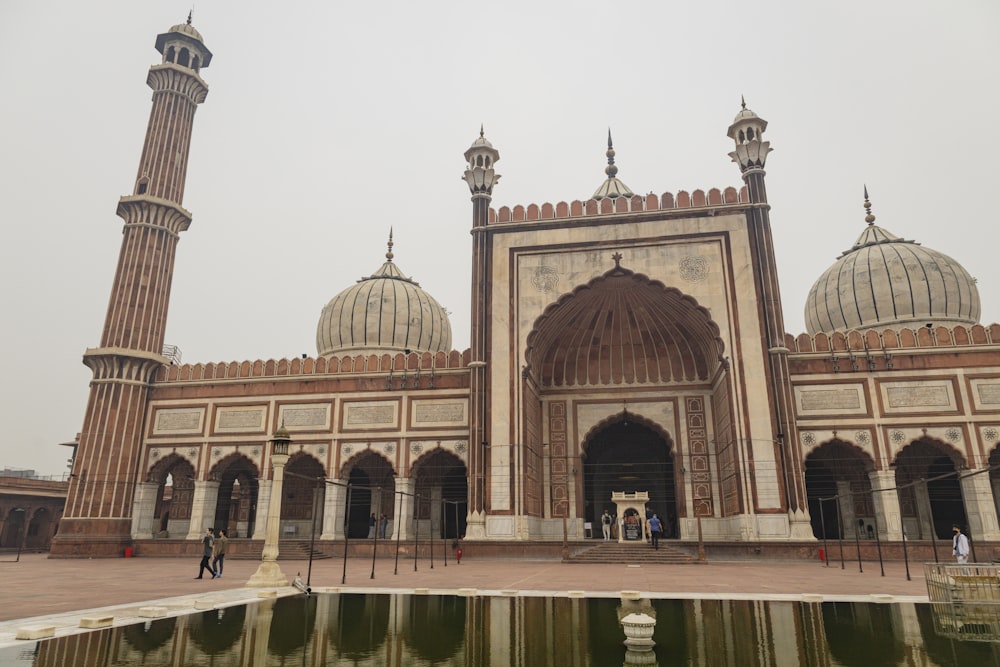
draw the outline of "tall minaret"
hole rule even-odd
[[[463,176],[470,189],[473,206],[472,308],[471,327],[470,399],[469,496],[466,536],[471,539],[485,538],[485,514],[489,464],[488,434],[489,430],[488,398],[489,350],[491,311],[489,278],[492,265],[492,251],[488,225],[489,208],[493,187],[501,176],[495,172],[494,165],[499,159],[499,153],[485,137],[481,126],[480,135],[464,154],[468,164]]]
[[[788,363],[789,350],[785,347],[783,315],[765,185],[765,162],[771,150],[769,142],[762,139],[768,123],[748,108],[743,100],[740,111],[728,129],[728,136],[735,141],[735,150],[728,154],[739,166],[748,191],[751,206],[747,214],[749,239],[763,340],[766,346],[764,364],[771,408],[772,433],[768,434],[774,442],[776,457],[781,467],[782,491],[789,515],[792,537],[806,539],[813,537],[808,515],[803,467],[798,441]]]
[[[163,56],[161,63],[151,67],[146,81],[153,91],[151,111],[133,194],[121,197],[116,213],[124,220],[123,237],[100,346],[86,350],[83,362],[94,372],[78,451],[74,462],[65,511],[51,549],[52,556],[120,555],[130,542],[132,505],[139,467],[149,385],[154,372],[168,361],[162,354],[175,254],[179,234],[189,227],[192,217],[182,206],[193,120],[198,105],[205,100],[208,88],[199,73],[213,58],[188,16],[187,23],[177,25],[157,37],[155,47]]]

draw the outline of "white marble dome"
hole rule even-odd
[[[805,307],[805,323],[809,334],[857,329],[911,328],[928,325],[939,326],[969,325],[978,323],[981,311],[980,300],[975,281],[959,263],[946,255],[909,240],[904,240],[873,224],[875,218],[866,199],[868,225],[852,247],[839,256],[834,264],[823,273],[811,288]]]
[[[390,236],[389,250],[386,254],[386,262],[372,275],[362,279],[336,296],[323,308],[317,329],[317,349],[320,356],[447,351],[451,351],[451,327],[446,311],[437,301],[410,278],[405,276],[393,262],[392,243]]]

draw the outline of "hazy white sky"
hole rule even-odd
[[[202,73],[211,91],[196,115],[185,205],[195,216],[178,249],[166,341],[181,347],[186,363],[315,355],[315,327],[327,300],[381,265],[389,226],[395,227],[395,261],[451,312],[455,348],[468,348],[471,212],[462,154],[483,125],[501,156],[494,206],[587,199],[603,180],[607,128],[613,131],[620,178],[639,194],[742,185],[726,132],[744,94],[750,107],[769,121],[768,189],[788,331],[803,332],[803,304],[810,285],[863,230],[862,185],[868,184],[879,225],[956,258],[978,279],[985,323],[1000,321],[997,119],[1000,114],[1000,4],[995,1],[669,2],[284,2],[200,0],[193,17],[215,59]],[[63,473],[68,450],[57,446],[80,431],[91,375],[80,355],[99,341],[122,232],[116,198],[132,190],[150,105],[145,71],[159,60],[154,37],[185,19],[190,5],[177,2],[6,0],[0,7],[0,201],[4,235],[0,251],[0,306],[6,374],[0,386],[0,465]]]

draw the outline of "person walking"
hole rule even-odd
[[[654,513],[648,521],[648,524],[651,537],[651,541],[654,548],[658,550],[659,541],[663,529],[662,523],[657,514]]]
[[[953,529],[954,534],[953,541],[953,554],[956,556],[957,564],[967,564],[968,558],[970,547],[968,537],[962,533],[959,524],[954,524]]]
[[[214,557],[212,563],[212,567],[217,573],[217,578],[221,578],[223,574],[224,562],[228,547],[227,529],[220,529],[219,534],[215,541],[214,552]]]
[[[379,534],[380,539],[385,539],[387,530],[388,519],[385,513],[382,513],[379,518],[378,526]]]
[[[199,569],[199,575],[194,579],[202,579],[205,570],[210,571],[213,580],[217,575],[210,562],[213,555],[214,543],[213,528],[206,528],[206,533],[202,540],[203,546],[203,553]]]
[[[605,509],[601,518],[603,537],[605,541],[610,541],[612,518],[607,509]]]
[[[371,513],[368,524],[369,524],[368,539],[373,539],[376,535],[376,525],[377,521],[375,513]]]

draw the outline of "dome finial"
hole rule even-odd
[[[192,23],[193,9],[189,10],[189,14],[187,18],[187,25],[191,25]]]
[[[868,225],[872,225],[876,218],[871,212],[871,202],[870,202],[866,184],[864,186],[864,207],[866,211],[865,221]]]
[[[393,245],[393,229],[394,228],[390,227],[390,232],[387,247],[387,251],[385,256],[387,261],[391,262],[394,256],[392,251]]]
[[[608,148],[606,152],[606,156],[608,160],[608,165],[605,170],[605,172],[609,178],[614,178],[616,175],[618,170],[614,162],[615,152],[613,148],[613,142],[610,127],[608,130]]]

